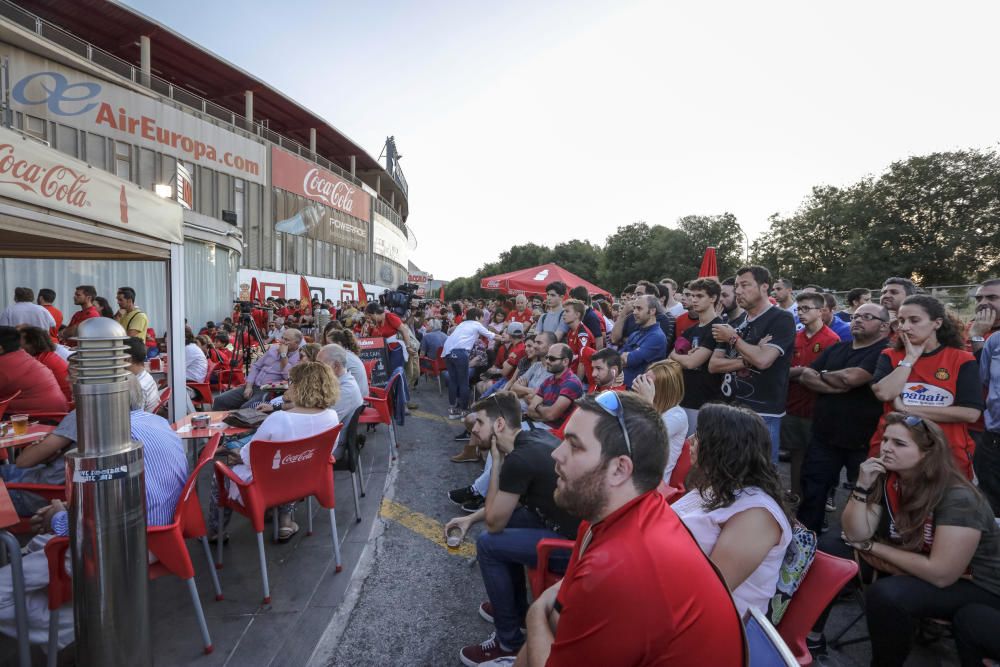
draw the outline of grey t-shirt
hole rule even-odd
[[[546,311],[539,319],[535,326],[535,332],[551,332],[556,334],[561,333],[565,334],[568,328],[563,319],[563,309],[560,308],[554,311]]]
[[[947,490],[943,498],[934,511],[933,519],[935,526],[942,525],[966,527],[981,531],[981,537],[970,564],[973,582],[994,594],[1000,595],[1000,529],[996,522],[989,504],[982,495],[965,486],[954,486]]]

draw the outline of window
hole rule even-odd
[[[92,166],[102,169],[107,169],[106,151],[107,143],[105,138],[96,134],[86,133],[86,153],[85,160]]]
[[[73,157],[78,157],[78,131],[74,128],[59,124],[55,125],[56,133],[56,146],[57,150]]]
[[[32,116],[25,114],[23,117],[23,130],[27,133],[43,141],[47,141],[47,123],[45,119]]]
[[[115,141],[115,147],[114,172],[117,177],[127,181],[131,181],[131,166],[132,146],[124,142],[119,142]]]

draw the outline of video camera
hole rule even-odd
[[[406,316],[407,311],[411,309],[416,298],[414,293],[419,289],[417,285],[410,283],[405,283],[400,285],[394,290],[385,290],[378,298],[381,305],[401,318]]]

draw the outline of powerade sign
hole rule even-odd
[[[184,162],[201,164],[209,168],[262,184],[266,182],[265,175],[267,152],[263,144],[249,140],[149,97],[109,83],[92,80],[84,74],[24,52],[13,51],[10,57],[12,77],[11,99],[13,108],[28,114],[170,155]]]

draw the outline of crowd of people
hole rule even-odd
[[[210,382],[228,368],[231,387],[214,395],[214,410],[254,408],[267,415],[255,435],[230,445],[228,456],[238,477],[249,480],[249,451],[255,440],[289,440],[317,434],[351,418],[369,394],[369,372],[362,361],[358,338],[384,338],[386,377],[400,374],[409,388],[442,363],[448,387],[448,417],[463,425],[453,462],[483,462],[483,471],[447,495],[464,511],[445,526],[463,538],[477,521],[485,524],[475,543],[487,598],[477,612],[496,627],[488,639],[459,650],[465,665],[651,664],[675,658],[685,664],[739,664],[743,654],[741,617],[750,609],[774,614],[773,600],[787,590],[787,557],[814,533],[820,550],[860,561],[874,665],[903,665],[919,626],[929,619],[950,621],[963,665],[1000,659],[995,629],[1000,609],[1000,352],[1000,279],[985,282],[975,290],[976,315],[965,323],[907,278],[888,277],[874,301],[868,289],[851,290],[843,307],[817,285],[795,286],[760,266],[747,266],[725,279],[638,281],[613,300],[553,281],[540,298],[427,301],[403,313],[371,303],[270,299],[186,333],[184,366],[190,382]],[[0,314],[0,399],[17,394],[7,412],[69,413],[54,433],[0,471],[4,480],[52,482],[76,433],[66,366],[80,321],[105,314],[116,318],[128,333],[133,436],[182,450],[152,413],[161,401],[145,363],[160,347],[131,287],[117,290],[118,313],[103,313],[93,286],[79,286],[73,297],[80,309],[64,327],[52,290],[15,289],[14,303]],[[536,544],[547,537],[574,540],[571,553],[556,553],[548,562],[561,581],[529,603],[523,567],[536,567]],[[15,506],[47,533],[65,531],[63,507],[14,491]],[[153,509],[175,501],[184,480],[170,458],[152,464],[148,476],[166,475]],[[279,538],[289,540],[298,530],[291,505],[279,509]],[[827,529],[844,478],[848,491],[838,530]],[[225,540],[228,513],[210,512],[212,540]],[[809,638],[810,651],[825,652],[824,613]],[[285,396],[272,401],[265,387],[287,382]],[[9,591],[9,571],[0,569],[0,598]],[[232,487],[213,490],[235,501],[240,493]],[[0,631],[13,633],[13,620],[0,616]],[[40,610],[31,627],[44,628],[48,615]],[[779,460],[790,462],[790,476],[779,474]]]

